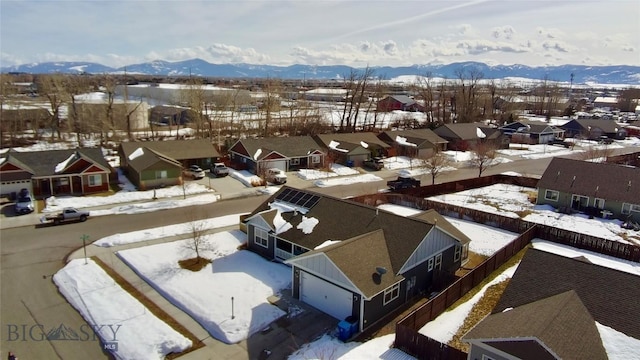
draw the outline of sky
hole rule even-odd
[[[51,1],[19,0],[1,0],[0,5],[0,67],[47,61],[87,61],[117,67],[155,60],[177,61],[198,58],[214,63],[249,63],[287,66],[291,64],[369,66],[406,66],[414,64],[445,64],[463,61],[479,61],[491,64],[520,64],[532,66],[569,64],[586,65],[640,65],[640,3],[636,0],[588,1],[567,0],[549,1],[471,0],[467,1],[403,0],[318,0],[273,0],[147,1],[143,0],[89,1],[55,0]]]

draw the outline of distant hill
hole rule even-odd
[[[341,65],[325,66],[305,65],[278,66],[246,64],[213,64],[200,59],[193,59],[177,62],[169,62],[160,60],[114,68],[95,63],[85,62],[51,62],[28,64],[0,68],[1,73],[20,72],[37,74],[48,73],[84,73],[95,74],[124,72],[160,76],[186,76],[191,75],[208,77],[235,78],[253,78],[312,79],[326,80],[331,79],[341,79],[357,68]],[[476,62],[460,62],[443,65],[415,65],[403,67],[373,67],[377,76],[389,79],[404,75],[423,75],[430,73],[433,77],[456,78],[456,71],[463,68],[474,68],[482,72],[485,79],[496,79],[515,77],[569,82],[572,73],[574,84],[587,83],[640,85],[640,67],[623,65],[601,66],[566,65],[533,67],[521,65],[497,65],[493,66]]]

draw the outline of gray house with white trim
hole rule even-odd
[[[469,239],[436,212],[432,210],[410,217],[404,217],[366,205],[298,189],[283,187],[249,215],[245,220],[248,236],[247,248],[271,260],[285,263],[292,266],[293,296],[340,320],[350,317],[358,320],[358,331],[363,331],[417,295],[431,291],[435,279],[444,274],[452,275],[467,258]]]

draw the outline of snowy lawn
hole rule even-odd
[[[314,169],[301,169],[297,171],[297,176],[304,180],[312,180],[325,179],[330,177],[345,176],[354,175],[358,174],[358,171],[352,168],[342,165],[333,163],[335,164],[331,164],[331,171],[325,171]]]
[[[469,246],[469,250],[475,253],[488,256],[493,254],[517,237],[518,234],[504,230],[472,222],[446,216],[445,217],[448,221],[471,239]],[[403,216],[411,216],[421,212],[421,210],[403,206],[391,204],[384,204],[377,207],[384,210]]]
[[[362,183],[380,181],[384,179],[372,174],[362,174],[364,175],[351,176],[334,178],[328,179],[316,180],[313,184],[319,187],[328,187],[341,185],[345,185],[357,183]]]
[[[247,187],[253,187],[253,184],[260,184],[262,181],[262,179],[256,175],[252,173],[247,170],[236,170],[229,168],[229,176],[241,182]]]
[[[185,246],[190,240],[185,240],[126,250],[118,252],[118,256],[171,302],[194,318],[215,338],[228,343],[236,343],[263,329],[273,321],[284,315],[283,311],[267,302],[267,298],[290,286],[291,274],[290,268],[281,264],[270,262],[250,251],[238,251],[237,247],[246,241],[246,234],[238,230],[210,235],[206,236],[207,250],[201,250],[201,255],[214,261],[198,272],[182,269],[177,261],[194,257],[194,252]],[[232,313],[232,297],[234,305]]]
[[[393,157],[385,158],[383,160],[385,169],[391,170],[411,168],[417,168],[425,165],[425,161],[421,159],[411,158],[404,156],[397,156]]]
[[[118,285],[109,275],[92,260],[88,260],[87,265],[83,259],[76,259],[71,261],[53,276],[53,280],[61,293],[73,307],[77,309],[86,321],[95,328],[100,327],[97,334],[103,342],[113,342],[118,344],[117,352],[112,353],[117,359],[164,359],[167,354],[181,352],[192,346],[192,342],[155,316],[141,303]]]
[[[335,338],[328,335],[324,335],[315,341],[304,345],[298,350],[289,356],[287,360],[305,360],[312,359],[341,360],[378,359],[411,360],[415,358],[397,349],[390,348],[395,339],[395,334],[390,334],[370,340],[364,343],[353,342],[345,343]]]
[[[622,229],[620,220],[595,218],[591,219],[582,214],[564,214],[557,212],[555,208],[548,205],[535,205],[528,200],[528,194],[536,193],[537,189],[505,184],[495,184],[490,186],[453,193],[431,197],[427,198],[431,200],[465,207],[515,218],[522,217],[523,220],[555,227],[625,243],[640,243],[640,233],[637,231]]]

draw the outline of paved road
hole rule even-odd
[[[267,198],[265,195],[259,196],[240,197],[242,188],[231,183],[227,188],[225,182],[234,182],[230,179],[201,179],[218,190],[225,188],[232,190],[221,197],[231,199],[206,205],[195,206],[189,209],[181,208],[134,215],[118,215],[93,218],[86,222],[47,227],[29,225],[7,229],[7,222],[19,220],[5,217],[0,218],[1,225],[0,236],[1,264],[0,277],[1,281],[0,312],[1,327],[0,352],[14,351],[23,359],[89,359],[106,358],[97,341],[93,337],[79,341],[45,340],[43,333],[62,325],[79,333],[88,325],[57,291],[50,276],[64,266],[64,258],[82,245],[81,236],[86,233],[93,240],[116,233],[191,221],[195,218],[205,218],[250,211]],[[386,180],[397,177],[395,171],[374,172],[385,180],[371,183],[347,185],[324,188],[312,188],[316,191],[339,197],[355,196],[375,192],[386,187]],[[520,160],[491,167],[485,171],[486,175],[511,171],[530,176],[541,176],[551,158],[533,160]],[[454,172],[445,172],[436,179],[437,183],[478,176],[477,169],[464,168]],[[295,187],[310,187],[311,183],[292,176],[288,184]],[[431,178],[426,174],[422,179],[423,186],[431,183]]]

